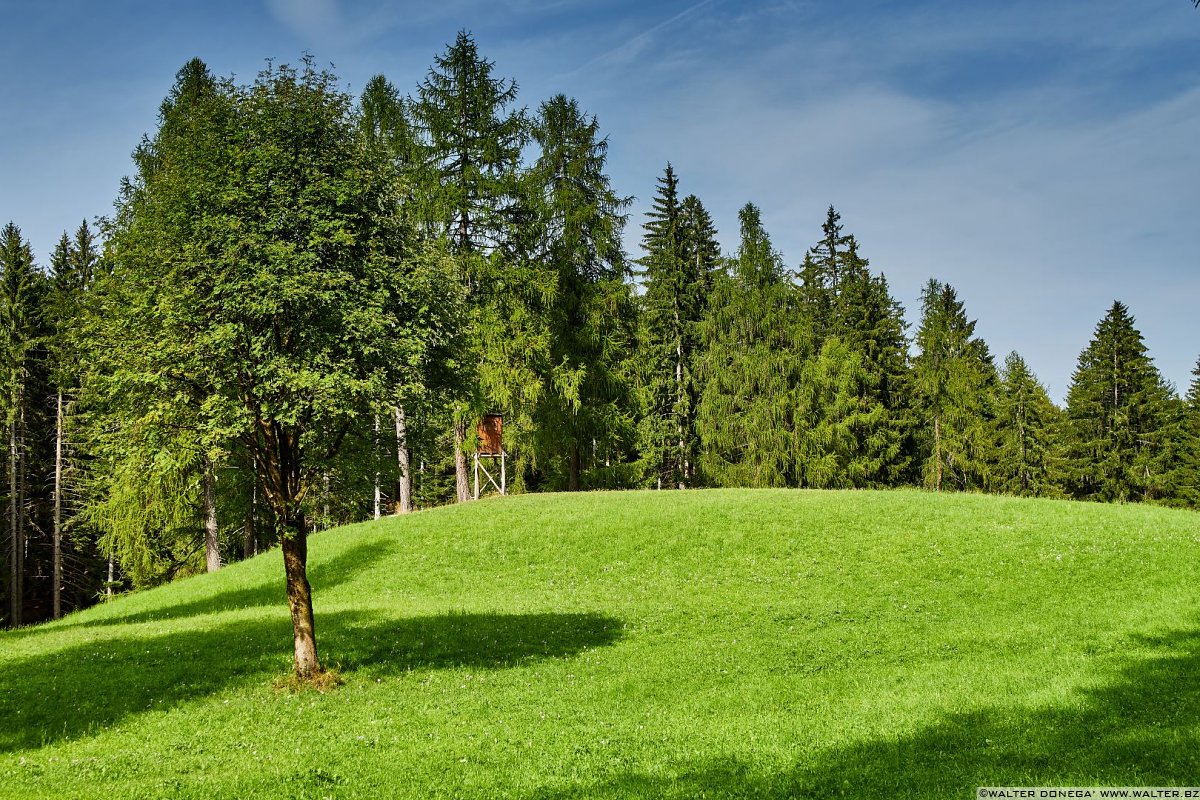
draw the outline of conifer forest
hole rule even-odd
[[[299,675],[318,671],[306,563],[307,534],[337,525],[474,499],[480,419],[501,413],[508,493],[711,487],[881,488],[898,487],[1200,508],[1200,360],[1190,386],[1174,387],[1157,371],[1132,310],[1116,298],[1079,355],[1064,405],[1056,404],[1019,353],[993,354],[954,287],[932,276],[920,292],[919,323],[910,326],[884,274],[889,254],[865,252],[832,205],[823,219],[793,221],[812,235],[806,254],[779,253],[752,201],[720,241],[704,199],[688,192],[688,177],[664,163],[648,214],[637,220],[608,180],[607,140],[598,120],[569,96],[525,99],[464,31],[415,83],[376,76],[356,98],[308,57],[293,66],[272,63],[247,83],[216,76],[197,58],[181,66],[108,217],[66,226],[52,253],[34,253],[16,219],[0,229],[0,313],[3,317],[4,521],[0,621],[12,627],[48,620],[120,593],[173,580],[279,547],[283,554]]]

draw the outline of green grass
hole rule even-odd
[[[290,633],[279,552],[76,614],[56,624],[0,634],[0,797],[70,797],[971,797],[977,785],[1187,785],[1200,783],[1200,515],[1162,509],[910,492],[725,491],[522,496],[448,508],[329,531],[312,538],[310,562],[322,659],[347,681],[330,694],[274,690],[290,664]]]

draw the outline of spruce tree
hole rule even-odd
[[[736,256],[716,278],[706,314],[703,319],[698,374],[700,392],[697,413],[697,432],[701,442],[701,475],[707,484],[760,487],[796,485],[796,461],[793,447],[794,421],[790,400],[799,382],[799,369],[804,352],[810,345],[798,324],[797,299],[782,262],[762,224],[760,209],[748,202],[739,213],[741,240]]]
[[[1062,494],[1063,468],[1060,451],[1061,423],[1062,412],[1050,399],[1048,394],[1021,356],[1014,351],[1007,356],[1001,371],[996,403],[997,459],[993,488],[997,491],[1024,496],[1058,496]]]
[[[423,180],[416,199],[428,226],[447,237],[468,300],[470,344],[474,351],[459,361],[471,374],[462,375],[462,389],[452,408],[456,497],[462,503],[470,498],[466,453],[470,425],[485,410],[501,409],[526,415],[539,394],[536,372],[530,363],[545,355],[547,345],[541,312],[529,307],[552,294],[551,276],[528,260],[529,242],[520,240],[520,223],[528,220],[529,210],[523,202],[520,159],[530,126],[524,109],[515,109],[517,82],[493,76],[494,63],[482,58],[471,34],[463,30],[434,62],[411,105]]]
[[[841,216],[830,206],[823,224],[821,240],[808,251],[798,273],[800,302],[814,334],[814,344],[818,348],[823,344],[825,337],[834,334],[837,299],[842,289],[843,278],[847,270],[846,255],[853,238],[842,234]]]
[[[402,196],[398,201],[402,212],[412,213],[419,224],[421,217],[419,209],[425,168],[405,102],[395,87],[382,74],[373,76],[367,83],[359,101],[359,123],[368,147],[377,150],[380,156],[391,160],[404,178]],[[416,405],[430,399],[419,390],[423,387],[422,381],[406,381],[396,388],[396,397],[388,408],[389,428],[394,425],[395,480],[392,495],[392,509],[397,515],[414,511],[410,419]],[[380,461],[380,450],[387,450],[383,440],[393,438],[381,436],[381,409],[373,412],[372,456],[376,463],[374,473],[374,514],[377,518],[381,512],[383,470]]]
[[[1081,352],[1067,397],[1065,443],[1069,459],[1068,484],[1073,497],[1106,501],[1154,500],[1164,497],[1170,476],[1174,416],[1172,410],[1173,393],[1153,364],[1128,308],[1117,300],[1097,326],[1090,344]]]
[[[43,339],[43,299],[45,292],[45,276],[36,266],[31,248],[16,225],[10,222],[0,230],[0,354],[3,370],[3,392],[0,398],[8,435],[8,450],[9,614],[8,624],[19,627],[24,621],[25,580],[28,526],[29,465],[31,444],[29,433],[34,411],[30,402],[36,395],[35,374],[38,351]]]
[[[654,486],[685,488],[693,482],[698,451],[695,423],[697,391],[693,373],[699,345],[699,323],[705,310],[719,252],[711,219],[701,202],[692,195],[680,202],[677,176],[668,163],[645,223],[643,239],[644,257],[640,260],[642,281],[645,289],[642,299],[643,320],[640,335],[643,405],[643,418],[639,425],[639,449]]]
[[[899,445],[888,438],[888,408],[871,396],[871,376],[864,363],[864,354],[850,346],[837,334],[826,338],[818,353],[804,362],[796,395],[796,442],[798,479],[801,485],[814,488],[844,488],[881,485],[887,468],[898,452]]]
[[[913,388],[921,474],[924,485],[933,489],[984,490],[988,488],[995,451],[992,432],[997,378],[994,363],[986,343],[974,334],[976,322],[967,318],[964,306],[952,286],[930,279],[922,293],[922,317],[915,340],[919,350],[913,364]]]
[[[857,381],[842,381],[843,391],[856,384],[855,397],[841,399],[840,404],[857,406],[858,423],[853,426],[854,447],[847,463],[846,484],[858,487],[892,485],[901,481],[908,471],[907,441],[911,437],[909,399],[910,371],[904,309],[892,296],[885,276],[871,274],[868,260],[859,255],[857,242],[853,235],[844,236],[845,250],[838,254],[837,289],[833,309],[833,332],[850,351],[858,355],[857,364],[861,374]]]
[[[1178,459],[1176,465],[1175,488],[1175,498],[1179,504],[1193,509],[1200,508],[1200,357],[1191,373],[1193,377],[1186,395],[1182,423],[1179,429]]]
[[[432,181],[425,189],[431,201],[431,220],[443,228],[458,255],[487,255],[509,244],[512,221],[519,212],[519,164],[521,151],[528,138],[528,122],[524,109],[510,109],[517,99],[517,82],[493,76],[494,63],[483,58],[471,34],[460,30],[453,44],[435,59],[411,107],[422,150],[421,154]],[[477,279],[469,258],[462,265],[465,280]]]
[[[627,218],[624,212],[632,200],[615,195],[606,172],[607,141],[600,136],[597,119],[584,115],[576,101],[561,94],[541,105],[532,133],[540,152],[526,180],[536,230],[536,258],[555,272],[556,288],[553,302],[547,310],[551,337],[549,358],[542,371],[543,390],[534,416],[538,447],[547,462],[562,463],[567,490],[580,489],[584,470],[622,450],[632,424],[626,360],[630,355],[633,333],[632,299],[625,278],[629,270],[620,237]]]
[[[68,534],[74,509],[66,501],[67,488],[78,483],[71,444],[75,401],[78,393],[84,344],[81,340],[84,295],[91,285],[99,260],[99,254],[93,234],[85,219],[70,239],[64,232],[51,258],[51,272],[46,305],[51,382],[55,397],[53,505],[53,563],[52,616],[56,619],[62,615],[62,594],[64,586],[64,547],[70,548],[70,543],[64,541]]]
[[[907,472],[909,427],[908,394],[908,342],[902,307],[892,297],[885,277],[871,274],[868,260],[860,255],[854,235],[844,234],[840,216],[831,205],[823,222],[821,239],[807,252],[799,273],[798,301],[802,327],[806,328],[811,346],[797,357],[803,359],[802,375],[795,398],[797,473],[801,485],[821,487],[890,485],[903,479]]]

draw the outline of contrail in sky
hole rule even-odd
[[[598,63],[603,61],[620,52],[634,49],[640,44],[651,38],[654,34],[701,9],[706,6],[713,4],[717,0],[702,0],[668,19],[648,29],[617,46],[593,58],[568,74],[574,74],[585,70]]]

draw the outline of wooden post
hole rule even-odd
[[[479,454],[475,453],[473,457],[474,475],[474,480],[473,499],[478,500],[480,496],[479,473],[480,469]]]

